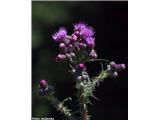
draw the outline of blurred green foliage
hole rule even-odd
[[[53,29],[57,24],[62,24],[67,22],[70,18],[71,17],[69,12],[70,8],[70,6],[66,6],[65,3],[55,2],[38,2],[34,1],[33,3],[32,1],[32,49],[37,48],[43,44],[45,39],[44,38],[42,31],[43,31],[43,27],[52,26]]]

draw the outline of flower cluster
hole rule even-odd
[[[111,63],[107,66],[107,72],[108,72],[110,77],[116,78],[118,76],[118,72],[125,69],[125,64],[116,64],[116,63],[112,61],[113,62],[109,62]]]
[[[87,23],[80,22],[75,24],[74,25],[74,30],[72,34],[71,35],[67,35],[67,30],[63,27],[60,28],[57,32],[52,35],[52,39],[53,37],[54,41],[59,42],[59,46],[60,52],[57,56],[56,59],[59,61],[69,61],[71,63],[83,63],[89,59],[93,59],[97,58],[97,55],[94,49],[95,45],[94,29],[86,24]]]
[[[59,111],[64,114],[65,117],[70,120],[76,120],[74,119],[83,120],[90,120],[90,118],[88,114],[87,105],[91,103],[90,98],[91,97],[96,98],[93,93],[95,91],[96,87],[98,87],[100,82],[103,82],[106,78],[110,77],[115,78],[118,76],[118,72],[124,69],[125,69],[125,64],[117,64],[114,62],[110,62],[109,64],[108,60],[102,59],[97,59],[97,54],[95,50],[94,51],[95,45],[95,33],[94,29],[83,22],[80,22],[73,25],[74,27],[72,35],[68,35],[66,28],[62,27],[60,27],[58,31],[53,34],[52,37],[54,41],[59,43],[59,49],[60,49],[59,53],[56,58],[57,61],[63,61],[70,65],[70,72],[73,76],[75,80],[75,86],[77,90],[76,93],[76,101],[78,101],[78,105],[74,105],[79,107],[74,108],[75,112],[71,110],[67,107],[65,102],[69,100],[72,101],[70,97],[65,99],[61,102],[60,103],[58,99],[54,94],[54,87],[48,84],[46,80],[41,80],[39,83],[39,94],[43,96],[46,95],[51,95],[53,96],[52,103],[58,111]],[[87,71],[86,61],[87,62],[91,62],[100,63],[102,68],[98,75],[91,77],[89,75]],[[103,70],[103,63],[105,62],[107,67]]]

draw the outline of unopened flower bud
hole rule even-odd
[[[87,45],[84,43],[79,43],[79,47],[82,48],[86,48]]]
[[[77,41],[78,37],[74,34],[72,34],[72,40],[73,42]]]
[[[89,54],[90,57],[94,59],[97,58],[97,55],[95,51],[93,49]]]
[[[71,57],[71,56],[68,52],[66,55],[67,60],[68,59],[72,58]]]
[[[81,78],[83,77],[79,76],[78,75],[77,80],[81,81],[83,79]]]
[[[40,88],[46,89],[45,88],[47,87],[47,83],[46,80],[42,80],[39,82]]]
[[[125,69],[125,64],[118,64],[117,67],[118,70],[122,70]]]
[[[73,50],[73,46],[74,45],[70,44],[68,46],[68,52],[72,52]]]
[[[60,43],[59,46],[60,49],[64,49],[66,45],[64,43]]]
[[[65,37],[64,42],[67,46],[70,42],[70,39],[66,38]]]
[[[116,63],[112,61],[113,62],[110,62],[111,69],[117,69],[117,67]]]
[[[63,60],[67,57],[63,54],[58,54],[57,58],[55,59],[59,60]]]
[[[112,77],[115,78],[119,75],[118,74],[117,72],[114,72]]]
[[[78,68],[82,70],[85,69],[85,65],[82,63],[78,65]]]
[[[82,79],[85,80],[87,79],[87,75],[82,75]]]
[[[73,57],[75,57],[75,53],[71,52],[70,55]]]

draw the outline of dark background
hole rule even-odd
[[[50,84],[55,85],[55,89],[57,97],[61,100],[69,96],[74,92],[73,89],[70,75],[67,71],[67,66],[63,63],[56,63],[55,58],[58,53],[58,44],[53,41],[51,36],[60,26],[64,26],[68,28],[68,32],[71,34],[73,27],[73,23],[80,21],[84,21],[94,28],[96,32],[96,49],[99,58],[103,58],[112,61],[112,60],[118,63],[124,63],[128,65],[128,1],[100,2],[80,2],[68,1],[64,2],[60,1],[43,2],[33,1],[32,4],[32,117],[54,117],[56,120],[60,120],[60,116],[56,111],[44,97],[40,97],[37,93],[39,80],[43,79],[47,80]],[[95,92],[95,96],[102,100],[98,101],[94,99],[91,99],[93,105],[89,105],[89,109],[91,116],[91,120],[128,120],[128,69],[127,69],[119,73],[118,79],[106,79]],[[94,63],[87,65],[91,75],[99,72],[100,66]]]

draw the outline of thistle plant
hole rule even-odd
[[[62,113],[64,117],[61,119],[72,120],[90,120],[90,116],[87,107],[88,109],[88,104],[91,104],[90,98],[92,97],[96,99],[97,99],[94,95],[93,93],[99,85],[101,81],[102,83],[107,77],[115,78],[118,76],[118,72],[125,69],[125,65],[123,64],[117,64],[113,61],[109,62],[109,60],[97,58],[97,54],[95,50],[95,33],[94,29],[90,26],[83,22],[80,22],[73,25],[74,27],[73,33],[70,35],[68,35],[66,28],[62,27],[58,28],[60,29],[52,35],[53,40],[59,44],[59,53],[56,58],[56,61],[61,62],[65,62],[69,67],[69,72],[72,76],[74,80],[76,90],[75,96],[78,107],[76,110],[72,110],[68,107],[65,105],[66,101],[68,101],[73,102],[71,97],[69,97],[60,102],[54,93],[55,93],[54,87],[50,85],[48,85],[46,80],[41,80],[39,84],[39,94],[43,96],[47,96],[51,101],[55,108]],[[89,75],[86,63],[88,63],[89,62],[94,62],[97,64],[101,65],[101,70],[98,75],[91,77]],[[105,68],[102,66],[106,66]]]

